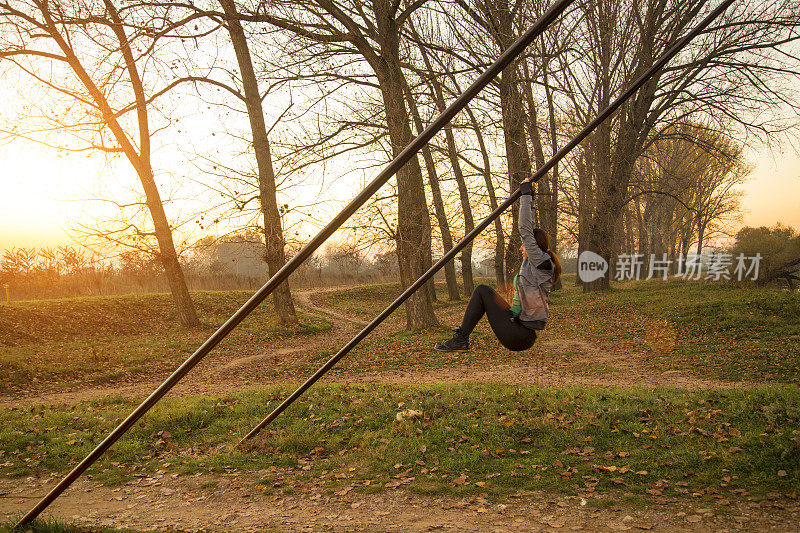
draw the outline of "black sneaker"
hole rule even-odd
[[[452,339],[442,342],[437,343],[435,346],[435,350],[445,352],[453,352],[457,351],[461,352],[465,352],[469,350],[469,342],[468,337],[463,336],[461,333],[460,328],[455,328],[455,333]]]

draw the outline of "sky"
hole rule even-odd
[[[20,140],[5,144],[0,140],[0,252],[11,247],[37,248],[78,244],[69,230],[81,222],[88,223],[112,211],[113,205],[84,201],[88,198],[108,197],[125,198],[124,190],[140,191],[141,187],[128,162],[121,157],[109,164],[102,155],[89,153],[61,156],[52,149]],[[161,143],[164,147],[160,151],[154,138],[154,168],[168,170],[171,174],[163,176],[162,184],[182,184],[169,190],[161,189],[162,197],[178,197],[182,200],[166,206],[172,221],[184,218],[217,200],[208,191],[190,183],[203,175],[202,164],[193,164],[185,154],[190,153],[212,155],[235,166],[234,155],[241,146],[227,145],[223,135],[212,137],[215,131],[226,131],[231,124],[247,125],[242,116],[237,119],[235,109],[230,122],[220,114],[220,121],[209,120],[205,108],[217,99],[209,94],[198,100],[193,87],[185,92],[193,96],[183,100],[180,93],[163,103],[165,115],[173,124],[161,136],[192,132],[171,143]],[[795,148],[800,149],[800,138],[796,147],[775,142],[771,148],[760,145],[750,145],[745,152],[754,169],[743,187],[743,226],[773,226],[779,222],[800,230],[800,159]],[[305,237],[313,233],[359,192],[359,186],[378,174],[378,168],[367,169],[350,154],[351,159],[341,166],[353,171],[337,180],[326,179],[324,184],[318,184],[323,168],[308,173],[308,181],[293,189],[288,200],[292,205],[321,201],[321,205],[304,210],[316,219],[302,228]],[[24,101],[37,102],[46,115],[52,103],[48,91],[40,89],[16,69],[2,71],[5,84],[0,84],[0,121],[13,122],[10,118],[26,111]],[[291,98],[279,91],[265,100],[277,119]],[[212,46],[213,53],[207,59],[211,65],[220,57],[231,59],[231,49]],[[789,88],[800,94],[800,81]],[[329,169],[329,174],[342,175],[342,169]],[[193,60],[204,64],[205,58],[193,56]],[[187,139],[196,146],[185,146]]]
[[[72,244],[72,240],[66,230],[77,221],[92,217],[92,206],[81,200],[86,197],[103,170],[96,158],[77,157],[59,158],[54,151],[20,143],[0,148],[0,184],[2,192],[0,196],[0,250],[12,247],[45,247]]]
[[[743,189],[745,193],[743,201],[744,213],[744,225],[753,226],[773,226],[778,221],[800,231],[800,156],[789,146],[782,153],[772,154],[765,150],[750,160],[756,165]]]
[[[58,156],[55,151],[27,143],[18,142],[0,147],[0,184],[2,191],[0,198],[0,250],[16,247],[43,247],[76,244],[68,230],[80,221],[88,221],[102,214],[102,204],[84,201],[96,195],[106,187],[138,187],[135,177],[123,159],[109,166],[103,158],[82,155]],[[758,226],[773,226],[779,222],[800,230],[800,156],[787,145],[783,150],[751,147],[749,157],[754,169],[743,189],[743,225]],[[355,183],[362,180],[348,180],[353,190],[337,190],[336,203],[356,195]]]

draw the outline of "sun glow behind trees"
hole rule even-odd
[[[53,150],[35,144],[18,141],[0,148],[0,251],[14,247],[37,247],[76,244],[74,229],[82,224],[92,225],[101,219],[112,215],[114,210],[95,199],[101,190],[121,192],[135,185],[134,178],[124,165],[97,155],[73,155],[58,156]],[[747,158],[756,166],[743,188],[744,226],[773,226],[777,221],[800,229],[800,159],[789,145],[773,155],[767,148],[755,146],[750,148]],[[329,187],[320,187],[312,183],[306,184],[299,196],[319,199],[321,207],[313,209],[318,222],[324,222],[326,214],[334,211],[358,191],[364,177],[361,171],[346,173],[339,169],[344,176]],[[186,213],[200,213],[211,202],[204,187],[186,185],[187,198],[179,202]],[[190,224],[179,232],[181,241],[191,242],[209,233],[218,235],[234,229],[236,224],[219,224],[204,231]],[[313,231],[315,221],[307,220],[295,229],[303,236]],[[178,174],[185,164],[166,167],[171,173]],[[166,205],[168,211],[177,206],[174,202]]]

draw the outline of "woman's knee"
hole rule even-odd
[[[495,293],[494,289],[493,289],[487,285],[483,284],[479,284],[475,289],[475,292],[481,295],[482,296],[489,296],[494,294]]]

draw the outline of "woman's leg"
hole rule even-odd
[[[509,304],[495,291],[486,285],[479,285],[473,293],[468,304],[459,332],[465,338],[469,336],[480,319],[485,313],[493,331],[501,343],[510,350],[515,351],[526,350],[532,346],[536,338],[536,332],[526,327],[515,320]]]
[[[467,306],[463,320],[459,331],[466,337],[470,335],[481,318],[486,314],[497,315],[502,313],[507,314],[509,320],[511,316],[510,306],[500,295],[489,286],[481,284],[476,287],[472,294]]]

